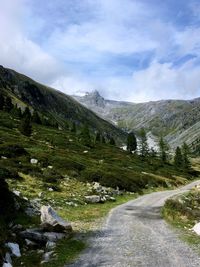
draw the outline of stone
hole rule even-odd
[[[19,197],[21,194],[21,192],[16,190],[14,190],[13,193],[17,196]]]
[[[53,242],[57,242],[59,240],[70,237],[64,233],[52,232],[46,232],[45,231],[44,236],[46,239],[48,243],[48,241]]]
[[[37,164],[38,162],[38,160],[34,158],[33,157],[30,161],[31,164]]]
[[[51,250],[55,248],[56,247],[56,243],[51,241],[48,241],[46,244],[46,248],[47,250]]]
[[[87,203],[100,203],[101,201],[101,197],[97,195],[93,195],[89,196],[85,196],[85,199]]]
[[[33,248],[38,246],[39,245],[35,242],[28,239],[25,239],[26,246]]]
[[[191,229],[198,235],[200,235],[200,221],[199,223],[195,224],[193,228]]]
[[[24,231],[20,232],[21,237],[26,238],[24,239],[29,239],[29,240],[41,243],[45,243],[49,240],[48,239],[41,230],[42,229],[35,228],[33,229],[27,229]]]
[[[50,257],[54,254],[54,251],[50,251],[45,253],[44,252],[43,259],[41,262],[41,264],[45,263],[50,261]]]
[[[5,256],[5,262],[8,263],[12,264],[12,261],[10,253],[7,252]]]
[[[53,190],[54,192],[53,188],[48,188],[48,191],[52,192]]]
[[[59,216],[57,214],[54,209],[50,206],[42,206],[40,212],[41,210],[41,225],[44,230],[52,232],[52,231],[59,232],[72,232],[72,227],[70,222],[64,220]]]
[[[6,247],[8,247],[11,251],[12,255],[17,257],[21,257],[21,253],[19,247],[20,246],[16,243],[8,242],[7,244],[6,242]]]
[[[2,266],[3,267],[13,267],[11,263],[4,262]]]

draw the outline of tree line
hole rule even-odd
[[[149,158],[158,158],[162,164],[166,164],[170,162],[171,160],[170,148],[168,144],[161,135],[158,144],[158,148],[157,152],[153,147],[149,148],[148,142],[147,135],[144,128],[142,128],[137,134],[138,139],[134,133],[135,132],[131,132],[128,134],[127,141],[127,151],[129,151],[129,153],[137,153],[144,159],[148,157]],[[178,169],[189,169],[191,166],[189,158],[190,151],[189,147],[185,142],[180,148],[179,145],[176,149],[172,159],[174,166]]]

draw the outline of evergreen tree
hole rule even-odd
[[[134,133],[132,132],[131,131],[128,135],[127,140],[127,150],[131,153],[137,149],[137,140]]]
[[[29,117],[30,120],[31,118],[31,113],[29,107],[26,107],[23,114],[24,119],[25,117]]]
[[[149,153],[150,157],[155,158],[157,157],[157,153],[153,147],[151,147]]]
[[[17,118],[20,119],[22,116],[21,108],[18,108],[16,104],[13,109],[11,111],[12,115]]]
[[[101,136],[100,132],[98,132],[96,133],[95,142],[97,143],[101,142]]]
[[[37,124],[41,124],[41,120],[39,115],[37,111],[34,110],[32,118],[32,121]]]
[[[104,136],[102,136],[102,143],[105,144],[106,142],[106,140]]]
[[[82,129],[80,135],[81,142],[86,146],[91,146],[91,141],[90,132],[87,124],[85,124]]]
[[[3,95],[1,93],[0,96],[0,110],[3,110],[4,108],[5,100]]]
[[[32,130],[31,121],[29,116],[25,116],[27,117],[22,118],[21,123],[20,121],[19,129],[22,134],[26,136],[30,136],[32,132]]]
[[[77,133],[75,132],[77,131],[75,122],[72,123],[71,132]]]
[[[116,143],[113,137],[110,137],[109,144],[115,146],[116,144]]]
[[[174,159],[174,164],[177,168],[181,168],[183,165],[183,159],[180,147],[178,146],[176,149]]]
[[[10,97],[6,97],[4,105],[4,110],[7,112],[9,112],[13,109],[14,105],[13,106],[12,101]]]
[[[167,151],[169,150],[169,146],[168,145],[164,140],[162,136],[159,141],[159,147],[160,161],[161,159],[162,163],[166,163],[167,161]]]
[[[183,166],[185,169],[189,169],[191,166],[191,164],[189,159],[189,155],[190,151],[188,146],[185,142],[182,146],[182,154],[183,162]]]
[[[149,150],[148,146],[146,133],[144,128],[142,128],[139,132],[140,144],[139,151],[140,149],[140,154],[142,157],[146,157],[148,154]]]

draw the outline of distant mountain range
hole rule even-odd
[[[198,143],[200,138],[200,97],[192,100],[168,100],[152,101],[144,103],[133,103],[129,102],[108,100],[103,98],[98,91],[92,91],[94,92],[88,93],[84,96],[73,96],[75,99],[88,108],[92,110],[105,119],[110,121],[121,128],[127,131],[134,130],[136,131],[143,127],[155,137],[164,136],[171,146],[174,147],[183,143],[186,142],[194,148],[196,143]]]
[[[70,123],[74,123],[78,126],[82,125],[87,124],[93,132],[98,131],[104,135],[113,136],[119,143],[123,143],[126,139],[126,133],[122,130],[104,119],[101,118],[92,111],[88,109],[69,96],[56,90],[41,84],[22,74],[16,72],[16,71],[9,69],[0,66],[0,90],[5,96],[9,96],[12,98],[12,102],[23,108],[28,105],[31,110],[35,109],[48,119],[54,120],[59,126],[64,128]]]

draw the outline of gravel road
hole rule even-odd
[[[89,246],[82,254],[76,262],[67,267],[137,267],[141,266],[146,267],[195,267],[200,266],[200,256],[193,251],[190,247],[178,238],[176,231],[173,231],[161,217],[160,210],[166,199],[176,194],[182,193],[193,187],[195,185],[200,183],[200,181],[196,181],[177,190],[152,193],[139,198],[117,207],[111,211],[101,230],[93,235],[89,241]]]

